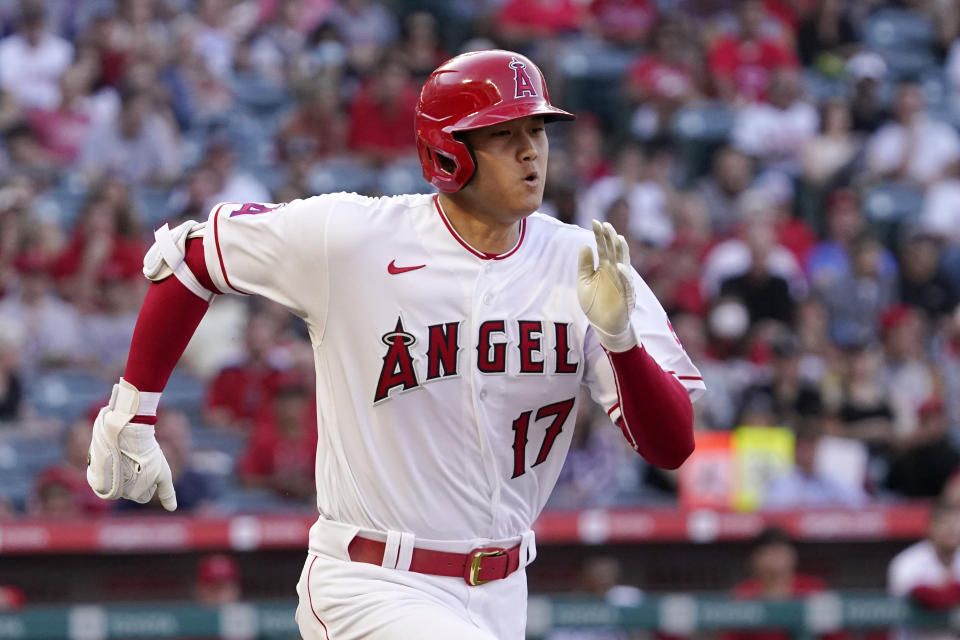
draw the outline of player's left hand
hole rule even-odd
[[[580,249],[577,285],[578,299],[583,310],[595,330],[602,345],[608,350],[618,352],[629,350],[638,344],[630,322],[630,313],[635,303],[635,292],[631,279],[629,250],[625,238],[617,233],[612,225],[594,220],[593,224],[599,264],[595,267],[593,249],[587,244]]]
[[[88,457],[87,482],[100,498],[113,500],[123,497],[140,503],[147,503],[157,491],[162,505],[168,511],[176,510],[177,502],[170,468],[155,438],[153,425],[131,423],[139,408],[139,391],[121,377],[119,384],[115,385],[108,406],[101,409],[95,421]]]

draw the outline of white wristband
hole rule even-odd
[[[629,350],[638,345],[639,343],[633,330],[632,323],[628,323],[627,328],[623,331],[615,335],[607,333],[595,326],[591,325],[601,344],[605,349],[611,352],[624,352]]]

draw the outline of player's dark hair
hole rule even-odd
[[[792,546],[792,540],[788,534],[780,527],[772,526],[768,526],[761,531],[753,540],[751,546],[752,551],[756,551],[761,548],[774,545],[785,545]]]

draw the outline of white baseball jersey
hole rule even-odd
[[[892,595],[906,597],[914,587],[923,585],[937,587],[943,586],[953,581],[960,581],[960,553],[955,553],[950,566],[944,566],[937,556],[934,546],[928,539],[914,544],[897,554],[893,559],[888,569],[888,590]],[[897,640],[946,640],[955,639],[958,635],[945,630],[915,630],[899,629],[893,637]]]
[[[319,436],[316,469],[319,512],[329,519],[379,531],[402,531],[433,540],[501,539],[526,533],[550,495],[570,445],[580,384],[587,384],[594,400],[617,419],[618,401],[611,366],[577,301],[576,287],[578,249],[595,241],[590,232],[535,213],[522,222],[518,245],[500,256],[485,255],[469,246],[447,220],[435,195],[371,198],[338,192],[283,204],[221,204],[212,210],[203,241],[208,271],[220,291],[261,295],[282,304],[307,322],[315,353]],[[674,373],[694,397],[704,389],[700,375],[680,345],[660,304],[639,276],[634,274],[638,302],[631,318],[639,339],[664,370]]]

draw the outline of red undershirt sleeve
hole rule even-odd
[[[943,610],[951,608],[960,601],[960,584],[953,582],[940,587],[925,585],[915,586],[909,593],[909,597],[925,608],[933,610]]]
[[[172,372],[210,305],[190,291],[175,277],[171,276],[159,282],[151,283],[137,320],[123,378],[142,392],[162,392]],[[203,286],[212,292],[219,293],[211,279],[205,265],[202,238],[189,239],[186,248],[186,263]]]
[[[693,423],[693,408],[687,389],[672,375],[664,371],[641,345],[624,352],[606,352],[614,373],[621,416],[616,422],[634,449],[653,465],[668,469],[676,469],[687,459],[694,449]]]

